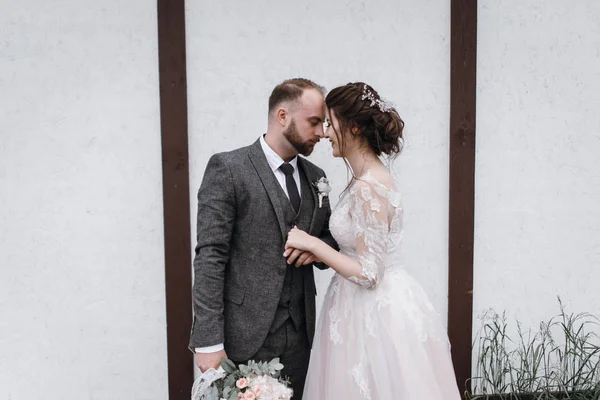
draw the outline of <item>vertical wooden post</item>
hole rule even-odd
[[[460,391],[464,391],[466,382],[471,376],[472,350],[473,278],[474,210],[476,93],[477,0],[451,0],[451,66],[450,165],[449,222],[449,288],[448,333],[452,348],[452,357]]]
[[[158,0],[158,25],[160,96],[164,224],[165,250],[165,266],[169,400],[189,400],[193,380],[193,358],[187,347],[192,317],[191,292],[191,258],[189,180],[186,59],[185,18],[184,0]]]

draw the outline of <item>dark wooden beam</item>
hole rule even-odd
[[[471,376],[472,348],[473,279],[474,207],[476,92],[477,0],[451,0],[451,93],[450,110],[449,235],[449,288],[448,333],[452,348],[452,356],[459,388],[464,393],[467,381]]]
[[[184,0],[158,0],[158,31],[162,160],[165,255],[166,304],[169,400],[189,400],[193,380],[193,354],[187,349],[192,316],[191,291],[191,256],[188,143],[186,57],[185,22]]]

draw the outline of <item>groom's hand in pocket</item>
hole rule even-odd
[[[211,353],[195,353],[195,360],[196,364],[202,373],[206,372],[210,368],[218,369],[221,364],[221,360],[227,358],[227,353],[223,350]]]
[[[284,255],[287,259],[288,264],[293,265],[297,267],[308,265],[320,261],[310,252],[297,249],[289,248],[285,251]]]

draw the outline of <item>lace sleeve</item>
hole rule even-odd
[[[387,252],[387,237],[390,227],[389,202],[386,196],[378,193],[372,185],[367,182],[357,181],[351,193],[350,208],[349,212],[352,220],[352,227],[356,240],[356,254],[362,269],[360,276],[348,278],[353,282],[368,288],[373,288],[380,282],[384,274],[384,258]]]

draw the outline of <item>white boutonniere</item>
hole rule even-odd
[[[319,208],[323,207],[322,206],[322,202],[324,197],[328,197],[332,189],[327,178],[323,177],[313,184],[317,188],[319,201]]]

